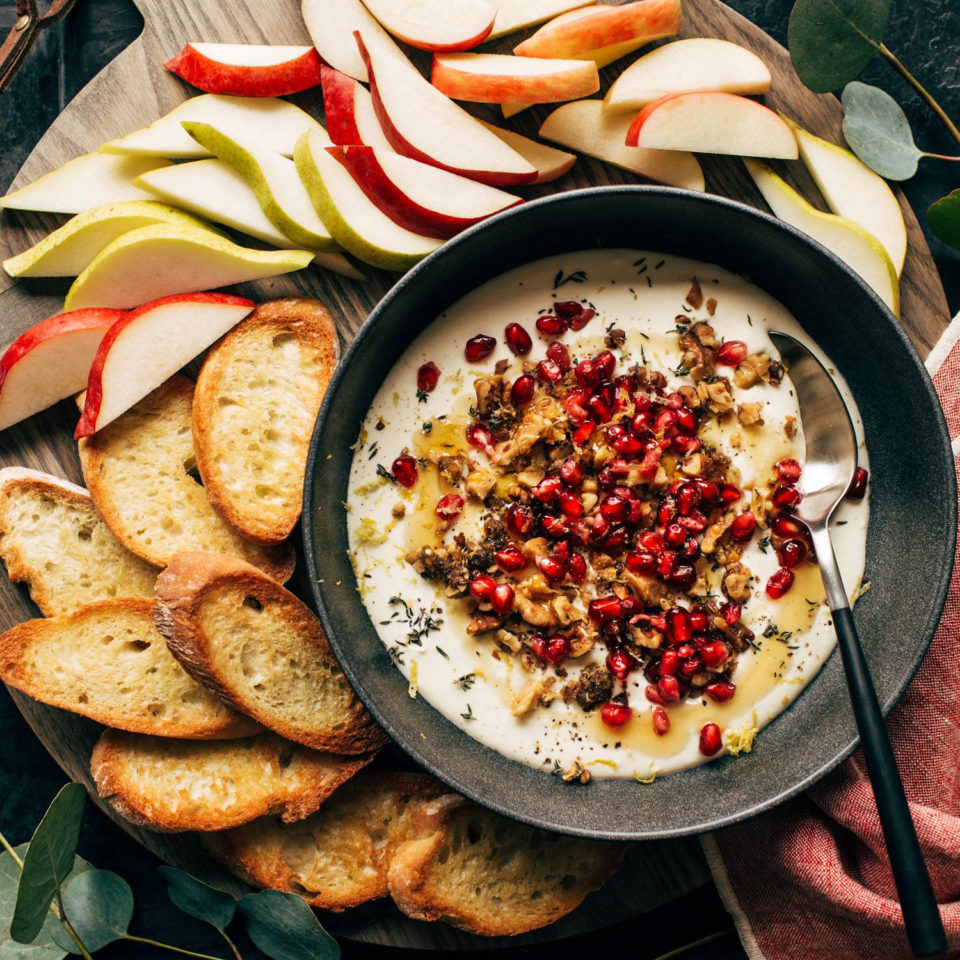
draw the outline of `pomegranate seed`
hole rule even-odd
[[[661,696],[656,685],[651,683],[647,685],[644,692],[647,700],[656,704],[663,705],[666,703]]]
[[[543,660],[546,660],[547,646],[547,639],[541,635],[533,635],[529,637],[529,645],[536,656]]]
[[[673,607],[666,614],[668,634],[673,642],[678,645],[688,643],[693,629],[689,612],[681,607]]]
[[[490,599],[490,604],[495,612],[502,615],[507,613],[512,609],[514,601],[514,592],[513,587],[508,584],[502,583],[496,586]]]
[[[657,563],[657,559],[654,554],[646,551],[638,551],[627,555],[626,560],[627,568],[632,572],[638,574],[650,574],[656,571]]]
[[[658,562],[658,572],[661,577],[666,577],[670,575],[676,567],[677,561],[677,556],[676,551],[665,549],[660,555]]]
[[[677,423],[682,430],[688,433],[692,433],[696,431],[697,425],[697,421],[695,415],[689,408],[682,407],[676,411]]]
[[[596,315],[596,311],[592,308],[588,307],[583,307],[578,315],[569,320],[570,329],[577,331],[582,330],[592,318]]]
[[[588,614],[590,618],[596,622],[601,622],[612,619],[617,619],[622,618],[623,614],[622,604],[619,598],[614,595],[610,595],[602,598],[597,598],[591,601],[588,606]]]
[[[466,428],[465,435],[468,443],[489,453],[493,449],[494,443],[494,439],[492,434],[488,427],[483,424],[478,422],[473,422]]]
[[[677,655],[680,659],[686,660],[695,655],[696,651],[695,647],[689,643],[684,643],[679,646],[676,651]]]
[[[584,510],[584,506],[580,499],[576,494],[569,491],[563,491],[560,495],[559,500],[560,508],[562,513],[569,518],[573,519],[577,519],[583,516]]]
[[[482,574],[473,579],[470,584],[468,589],[471,596],[481,603],[490,601],[497,586],[496,582],[490,575]]]
[[[566,572],[563,564],[553,557],[546,556],[537,560],[537,565],[541,572],[550,580],[555,582],[563,579]]]
[[[556,635],[549,638],[546,643],[546,648],[545,659],[554,664],[558,663],[564,659],[568,654],[570,650],[570,643],[567,637]]]
[[[391,472],[398,483],[407,488],[411,487],[416,483],[418,476],[417,460],[412,455],[401,455],[394,460],[391,466]]]
[[[690,535],[684,543],[680,552],[680,557],[686,560],[694,561],[700,557],[701,553],[701,549],[700,544],[693,535]]]
[[[730,340],[723,343],[717,348],[715,358],[718,364],[726,365],[735,367],[747,357],[748,351],[746,344],[742,341],[738,340]]]
[[[605,350],[592,359],[597,376],[599,381],[610,381],[613,375],[617,364],[616,358],[611,351]]]
[[[720,666],[729,659],[730,651],[728,645],[722,641],[714,641],[704,645],[700,651],[700,655],[704,663],[707,667],[716,667]]]
[[[580,554],[573,554],[569,559],[567,565],[567,571],[570,578],[573,582],[578,584],[583,583],[586,577],[587,567],[585,558]]]
[[[562,480],[558,477],[546,477],[538,483],[532,490],[533,496],[540,501],[546,503],[554,502],[558,497],[562,489]]]
[[[679,667],[680,658],[676,651],[667,649],[662,653],[659,664],[661,675],[667,676],[671,676],[675,674]]]
[[[579,463],[575,460],[569,459],[562,464],[560,470],[561,479],[570,486],[579,486],[583,479],[583,470]]]
[[[726,482],[720,489],[720,500],[725,505],[729,505],[740,499],[741,495],[741,491],[735,486]]]
[[[564,519],[552,514],[546,514],[541,517],[541,525],[545,533],[552,538],[556,539],[560,539],[566,536],[569,531],[568,525]]]
[[[571,369],[571,362],[568,349],[562,342],[554,341],[547,349],[546,356],[555,363],[563,374]]]
[[[557,336],[563,334],[567,328],[567,322],[562,317],[546,314],[539,317],[536,321],[535,325],[538,332],[545,335],[552,336]]]
[[[792,571],[784,567],[780,567],[768,580],[765,588],[768,596],[772,599],[778,599],[785,595],[793,585],[794,579],[794,575]]]
[[[780,479],[786,483],[795,483],[801,477],[801,465],[794,459],[782,459],[776,465],[776,470]]]
[[[692,481],[700,492],[702,500],[706,501],[710,503],[715,503],[720,497],[720,491],[717,485],[713,482],[701,479]]]
[[[593,522],[591,532],[591,538],[595,541],[600,541],[604,539],[609,535],[611,528],[610,522],[602,513],[598,513],[593,518]]]
[[[528,354],[532,348],[532,340],[529,334],[521,324],[515,322],[507,325],[504,332],[504,338],[508,347],[513,354],[519,356],[524,356]]]
[[[615,443],[618,439],[622,438],[626,433],[625,428],[620,424],[613,424],[604,429],[604,436],[607,442],[611,444]]]
[[[639,662],[634,658],[630,652],[621,647],[611,651],[606,658],[606,665],[609,671],[615,675],[618,679],[623,680],[635,669],[639,666]]]
[[[866,492],[868,481],[868,472],[865,468],[857,467],[852,481],[845,496],[849,499],[856,500],[862,500]]]
[[[799,521],[791,517],[781,515],[774,520],[771,526],[772,533],[776,536],[785,539],[790,539],[805,538],[808,534],[807,528]]]
[[[774,506],[781,510],[794,507],[800,503],[802,497],[799,491],[791,485],[779,485],[773,492],[771,499]]]
[[[433,392],[437,385],[441,371],[433,361],[427,361],[418,368],[416,379],[418,390],[427,393]]]
[[[559,381],[562,375],[562,372],[558,364],[552,360],[543,360],[538,363],[536,367],[536,371],[538,379],[545,383],[555,383]]]
[[[497,552],[496,559],[499,567],[505,572],[511,573],[521,570],[528,562],[518,547],[511,545],[504,548]]]
[[[479,334],[467,340],[464,351],[467,361],[473,363],[481,361],[490,355],[495,349],[497,342],[495,338],[490,335]]]
[[[654,431],[659,434],[665,436],[676,428],[677,420],[677,416],[675,411],[668,409],[660,412],[656,417],[654,423]]]
[[[553,555],[558,561],[564,564],[569,559],[570,551],[569,545],[566,540],[562,540],[554,546]]]
[[[700,489],[694,482],[687,482],[682,485],[679,491],[677,500],[678,512],[682,515],[689,515],[700,503],[702,496]]]
[[[628,722],[632,714],[632,710],[629,706],[611,701],[607,703],[602,707],[601,714],[601,719],[604,724],[613,727],[620,727]]]
[[[679,683],[676,677],[672,676],[661,676],[657,683],[657,688],[662,698],[667,702],[677,702],[680,698],[680,692]]]
[[[701,730],[699,740],[699,748],[701,753],[708,757],[713,756],[719,752],[722,747],[722,738],[720,729],[716,723],[706,723]]]
[[[438,501],[435,508],[435,513],[438,518],[447,523],[451,523],[457,519],[462,512],[464,504],[463,497],[456,493],[453,493],[442,496]]]
[[[600,511],[603,516],[612,521],[622,521],[626,516],[628,509],[628,502],[615,495],[611,495],[604,498],[600,505]]]
[[[631,422],[631,429],[638,437],[648,434],[652,424],[652,418],[649,411],[642,411],[635,414]]]
[[[573,443],[578,447],[583,447],[589,440],[596,426],[596,422],[588,420],[578,427],[573,436]]]
[[[518,406],[525,405],[532,400],[535,390],[535,381],[533,377],[528,374],[523,374],[516,379],[511,388],[511,401],[514,406]]]
[[[749,540],[752,536],[756,527],[756,520],[752,513],[748,511],[735,517],[730,526],[729,530],[733,539],[741,542]]]
[[[671,571],[664,575],[664,579],[670,582],[683,586],[690,586],[696,578],[696,570],[692,565],[678,564]]]
[[[507,508],[506,515],[506,522],[509,530],[516,535],[523,536],[527,534],[532,530],[534,523],[534,516],[531,510],[523,504],[512,504]]]
[[[659,736],[664,736],[670,731],[670,720],[668,714],[663,708],[658,706],[652,711],[652,722],[655,733]]]
[[[664,527],[672,521],[676,514],[674,497],[668,496],[661,501],[658,511],[658,523]]]
[[[701,532],[706,529],[708,521],[705,515],[698,510],[694,510],[691,515],[678,517],[676,522],[685,530],[695,532],[693,533]]]
[[[591,388],[597,384],[598,379],[595,367],[592,361],[588,360],[583,360],[577,364],[574,371],[576,381],[580,387]]]
[[[790,569],[797,567],[806,558],[807,552],[806,544],[799,540],[795,539],[791,539],[784,542],[777,551],[777,556],[781,566]]]
[[[728,601],[719,608],[720,615],[729,626],[735,626],[740,619],[741,613],[741,606],[737,603],[732,601]]]
[[[621,635],[625,627],[624,621],[620,619],[612,619],[604,622],[601,629],[606,636],[616,639]]]
[[[646,550],[655,554],[661,553],[664,548],[664,541],[662,535],[656,532],[647,532],[640,535],[639,544]]]
[[[664,538],[667,544],[672,547],[678,547],[682,545],[686,539],[687,534],[683,526],[676,522],[671,522],[666,527],[664,531]]]
[[[573,299],[568,301],[554,302],[553,307],[554,313],[567,321],[579,315],[582,309],[581,304]]]
[[[707,685],[705,689],[706,695],[716,702],[721,703],[725,702],[732,698],[735,692],[735,683],[725,680],[720,680]]]

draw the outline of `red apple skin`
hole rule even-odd
[[[405,194],[387,175],[378,161],[374,149],[369,146],[344,146],[326,147],[327,151],[345,167],[369,199],[384,213],[400,226],[424,236],[447,239],[486,217],[464,218],[453,217],[424,207]],[[521,198],[516,198],[514,205],[523,202]]]
[[[355,31],[354,36],[369,76],[369,86],[375,112],[387,139],[396,151],[404,155],[422,162],[491,186],[509,186],[533,182],[538,177],[535,170],[528,174],[513,174],[461,169],[442,164],[416,148],[403,137],[390,120],[379,94],[369,55],[359,31]]]
[[[615,6],[599,5],[595,8],[586,8],[580,17],[566,19],[563,25],[552,30],[549,22],[532,36],[515,47],[513,53],[520,56],[554,58],[574,57],[609,46],[644,38],[651,40],[674,35],[679,31],[682,13],[680,0],[636,0],[636,2]]]
[[[110,349],[120,334],[134,321],[139,317],[159,306],[174,302],[213,303],[247,306],[252,310],[256,305],[249,299],[227,294],[201,292],[199,293],[175,294],[156,299],[129,311],[118,311],[122,314],[110,327],[100,344],[91,366],[86,391],[84,408],[75,431],[75,439],[79,440],[96,432],[96,425],[102,401],[102,372]]]
[[[422,41],[397,34],[398,39],[411,46],[432,52],[460,52],[467,51],[484,42],[492,31],[495,21],[495,17],[484,30],[473,38],[454,44],[439,45],[426,43]]]
[[[316,50],[312,48],[293,60],[269,66],[246,66],[219,62],[200,53],[188,42],[180,52],[164,64],[166,68],[192,85],[208,93],[249,97],[273,97],[296,93],[317,86],[321,81],[322,60]]]
[[[465,73],[434,57],[430,82],[451,99],[489,103],[548,103],[583,98],[599,90],[599,79],[595,66],[588,61],[582,61],[583,71],[577,70],[577,76],[520,76]]]
[[[340,145],[356,145],[363,144],[355,119],[354,100],[358,81],[330,67],[324,63],[321,67],[321,82],[327,131],[332,143]]]
[[[651,114],[662,105],[667,102],[678,98],[685,95],[684,93],[668,94],[653,101],[644,107],[638,112],[627,131],[625,142],[626,146],[638,146],[640,131],[643,125]]]

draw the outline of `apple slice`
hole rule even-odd
[[[184,223],[200,228],[208,228],[206,223],[169,205],[149,200],[136,201],[124,201],[96,207],[75,216],[27,250],[3,262],[4,269],[11,277],[48,277],[77,276],[107,244],[129,230],[153,223]]]
[[[529,26],[537,25],[568,11],[587,6],[595,0],[530,0],[498,0],[496,17],[488,40],[492,40]]]
[[[304,268],[313,258],[309,251],[296,250],[262,251],[242,247],[210,231],[172,224],[154,224],[128,232],[105,247],[70,287],[65,302],[67,310],[93,306],[128,308],[174,293],[194,292],[273,276]]]
[[[771,74],[761,59],[741,45],[714,38],[691,38],[674,41],[645,54],[624,70],[609,89],[604,100],[604,109],[615,112],[639,109],[668,94],[699,91],[712,91],[739,94],[761,94],[770,90]]]
[[[583,56],[590,52],[634,42],[638,45],[676,34],[680,28],[681,14],[680,0],[635,0],[635,2],[618,5],[599,5],[569,12],[553,19],[513,49],[517,56],[561,58]]]
[[[333,237],[348,251],[369,264],[389,270],[404,271],[441,245],[441,241],[412,232],[400,226],[378,208],[366,195],[345,167],[327,152],[326,144],[310,131],[299,140],[295,153],[297,169],[317,210]]]
[[[294,46],[208,43],[190,42],[179,53],[164,64],[166,68],[194,86],[209,93],[249,97],[271,97],[287,95],[308,89],[319,84],[321,59],[313,46]]]
[[[327,147],[327,152],[343,165],[370,200],[397,224],[421,235],[445,239],[502,210],[522,202],[521,198],[394,153],[365,146]]]
[[[0,430],[27,418],[84,389],[92,361],[103,338],[112,324],[125,315],[124,311],[105,309],[87,309],[69,312],[43,320],[20,335],[0,357]]]
[[[859,224],[879,240],[887,251],[899,276],[903,267],[907,246],[907,234],[899,203],[886,181],[868,167],[850,151],[813,135],[789,119],[784,118],[791,126],[797,138],[800,156],[824,198],[830,210]]]
[[[590,61],[528,58],[497,54],[453,53],[434,55],[431,80],[434,86],[451,98],[477,102],[501,103],[512,102],[528,104],[569,100],[588,96],[599,89],[599,76],[596,64]]]
[[[337,247],[313,207],[292,160],[228,135],[207,124],[188,121],[183,124],[188,133],[243,177],[253,190],[266,216],[284,234],[296,244],[308,249],[331,250]]]
[[[325,117],[328,135],[335,145],[363,145],[389,150],[393,149],[383,132],[376,115],[370,93],[364,86],[354,79],[324,64],[321,72]]]
[[[291,157],[296,140],[305,129],[323,129],[318,122],[294,104],[276,98],[235,97],[216,94],[203,94],[186,101],[150,125],[104,144],[99,148],[102,153],[179,158],[197,158],[211,155],[209,151],[187,134],[182,125],[185,120],[207,123],[232,136],[252,138],[269,145],[274,152]]]
[[[458,51],[467,50],[483,42],[491,33],[496,13],[496,6],[486,0],[364,0],[365,5],[386,30],[402,41],[412,46],[431,51]]]
[[[301,0],[301,11],[305,24],[316,49],[323,60],[337,70],[357,80],[368,82],[367,68],[353,39],[355,31],[362,30],[371,36],[377,35],[385,42],[392,44],[390,38],[360,0]]]
[[[847,264],[873,288],[894,314],[899,314],[899,287],[896,269],[885,248],[871,233],[850,219],[816,209],[765,164],[751,159],[744,159],[747,170],[775,215],[819,242]]]
[[[483,125],[521,155],[537,169],[537,178],[531,182],[535,184],[549,182],[559,178],[569,171],[576,162],[576,155],[549,146],[512,131],[501,128],[482,120]]]
[[[407,156],[490,185],[511,185],[533,181],[537,175],[535,168],[468,113],[429,83],[389,39],[384,43],[378,35],[357,32],[356,39],[371,76],[371,93],[376,113],[384,132],[394,149]]]
[[[647,105],[636,115],[626,135],[626,145],[655,149],[680,150],[747,157],[795,158],[799,155],[796,138],[788,125],[774,112],[760,103],[737,95],[711,91],[697,91],[664,96]]]
[[[211,158],[181,163],[148,173],[137,179],[137,183],[154,195],[218,223],[279,248],[290,249],[290,240],[268,219],[251,187],[241,175],[219,159]],[[314,252],[314,260],[320,266],[356,280],[365,280],[365,276],[340,252]]]
[[[133,179],[146,171],[169,165],[169,161],[158,157],[121,157],[90,153],[76,158],[25,186],[0,198],[0,208],[75,214],[109,203],[136,200],[149,200],[151,196],[130,183]]]
[[[88,437],[114,420],[159,386],[248,315],[255,307],[254,301],[231,295],[205,292],[172,295],[147,303],[132,311],[125,313],[112,324],[100,343],[90,367],[82,414],[75,433],[75,439]]]
[[[601,100],[580,100],[556,108],[546,119],[538,131],[540,136],[659,182],[702,192],[705,185],[702,171],[695,157],[689,152],[628,147],[624,141],[631,121],[629,115],[605,115]]]

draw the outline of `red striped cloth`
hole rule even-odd
[[[715,881],[751,960],[905,960],[913,956],[907,941],[873,797],[860,753],[803,796],[766,814],[702,838]],[[951,957],[960,956],[960,631],[960,562],[958,558],[941,623],[919,672],[888,720],[888,728],[949,938]],[[960,455],[960,318],[958,314],[926,361],[946,413],[955,456]]]

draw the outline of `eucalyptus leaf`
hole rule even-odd
[[[928,211],[928,222],[932,231],[939,239],[953,248],[960,249],[960,188],[933,203]]]
[[[902,109],[889,94],[877,87],[855,81],[845,86],[841,98],[844,112],[843,129],[844,135],[851,148],[862,161],[881,176],[896,181],[909,179],[916,173],[918,161],[925,154],[916,147],[908,120]]]
[[[168,894],[173,903],[183,912],[211,925],[223,933],[236,913],[237,901],[233,896],[198,880],[185,872],[168,866],[161,866],[158,871],[166,879]]]
[[[86,793],[84,787],[76,782],[64,786],[51,803],[35,831],[24,859],[10,931],[11,938],[21,943],[32,943],[42,929],[52,901],[74,865]]]
[[[790,17],[788,32],[788,44],[794,66],[805,85],[816,92],[824,93],[836,90],[860,74],[880,46],[888,18],[891,0],[797,0]]]
[[[65,916],[88,951],[94,953],[109,944],[125,937],[133,914],[134,904],[132,891],[127,883],[115,873],[105,870],[94,869],[75,876],[64,887],[62,896]],[[70,953],[80,953],[66,930],[60,927],[55,931],[54,938],[58,944]]]
[[[265,891],[246,895],[239,901],[239,910],[246,922],[248,936],[257,947],[273,960],[339,960],[341,954],[339,945],[323,928],[311,908],[300,898],[294,895],[277,891]]]

